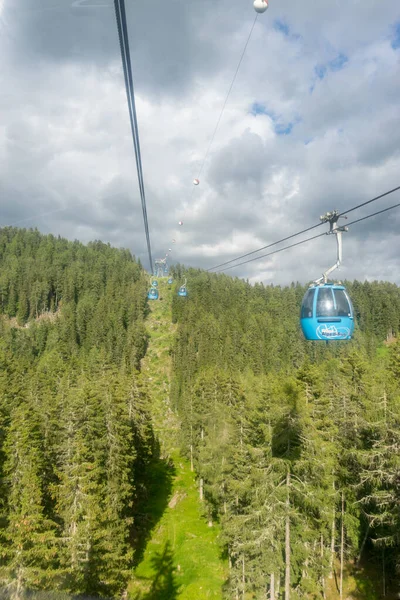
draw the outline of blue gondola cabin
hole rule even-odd
[[[158,300],[159,294],[158,295],[158,290],[155,288],[153,287],[149,290],[148,295],[148,299],[151,300]]]
[[[303,299],[300,318],[301,327],[304,335],[307,340],[321,340],[325,341],[334,340],[347,340],[351,339],[354,329],[354,312],[351,301],[344,286],[336,284],[330,284],[326,283],[321,285],[316,285],[309,288]]]

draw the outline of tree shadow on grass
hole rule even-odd
[[[385,581],[385,595],[383,595],[383,588],[382,565],[376,553],[367,552],[366,556],[358,567],[348,562],[344,570],[344,597],[354,600],[379,600],[377,599],[394,600],[399,598],[399,584],[395,575],[394,564],[391,576],[387,571]],[[338,566],[334,573],[337,597],[339,597],[339,583],[340,575]]]
[[[155,573],[150,591],[144,595],[140,594],[135,597],[135,600],[177,600],[180,589],[180,587],[176,580],[175,571],[175,567],[173,561],[173,554],[170,542],[167,541],[162,551],[157,553],[151,560],[152,568],[154,569]]]
[[[139,480],[137,479],[138,492],[136,508],[134,515],[134,525],[132,533],[135,552],[134,566],[136,566],[142,561],[145,549],[154,529],[161,518],[168,505],[168,502],[171,494],[173,481],[176,471],[172,461],[168,459],[161,458],[159,448],[157,448],[152,458],[146,465],[143,473]]]

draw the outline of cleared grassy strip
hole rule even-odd
[[[209,527],[203,515],[194,473],[190,472],[190,464],[178,454],[178,439],[179,423],[169,404],[169,392],[171,364],[169,350],[173,341],[174,327],[171,322],[171,296],[174,288],[159,280],[160,301],[149,302],[150,312],[147,319],[147,327],[150,337],[148,351],[142,365],[142,371],[148,383],[152,399],[153,425],[161,444],[161,459],[156,462],[152,469],[145,510],[150,527],[150,535],[128,590],[129,598],[137,600],[187,600],[222,599],[222,586],[227,576],[227,563],[221,559],[218,543],[219,526]]]
[[[135,574],[137,581],[129,589],[131,597],[146,600],[154,599],[165,600],[181,599],[185,600],[222,599],[221,589],[226,577],[226,566],[220,558],[220,551],[217,540],[219,531],[217,526],[209,527],[202,515],[195,478],[187,462],[176,453],[172,458],[176,473],[173,477],[172,491],[169,504],[146,547],[143,559],[137,568]]]

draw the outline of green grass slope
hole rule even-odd
[[[346,566],[344,570],[343,587],[343,598],[347,600],[379,600],[383,598],[387,600],[395,600],[397,597],[392,581],[385,581],[385,590],[383,590],[382,573],[382,565],[371,563],[367,558],[361,566],[357,568],[351,563]],[[327,580],[326,600],[335,600],[339,598],[339,572],[340,566],[337,561],[335,568],[336,574],[332,579]]]
[[[154,464],[145,511],[150,522],[150,534],[128,589],[129,598],[136,600],[185,600],[222,599],[222,587],[227,575],[227,566],[221,558],[218,542],[218,525],[209,526],[203,515],[195,478],[187,461],[180,456],[178,448],[179,423],[169,404],[170,371],[171,367],[170,350],[175,328],[171,322],[171,300],[175,285],[168,286],[167,279],[159,280],[160,300],[150,302],[150,313],[147,320],[147,328],[150,335],[149,347],[142,365],[142,372],[148,383],[151,395],[153,425],[161,446],[161,459]]]

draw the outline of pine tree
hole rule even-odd
[[[57,512],[63,522],[62,545],[60,553],[61,571],[63,575],[65,590],[75,593],[100,593],[104,590],[97,575],[104,551],[103,536],[106,525],[103,509],[103,500],[105,495],[104,472],[104,443],[105,435],[103,414],[99,397],[84,382],[75,387],[69,389],[64,412],[62,416],[63,430],[59,451],[58,484],[55,489],[57,501]]]
[[[3,558],[8,585],[12,592],[12,598],[20,599],[25,589],[45,589],[51,587],[57,566],[57,553],[56,524],[47,517],[44,508],[41,474],[43,470],[43,452],[41,446],[39,420],[33,409],[27,403],[23,402],[12,411],[11,424],[8,431],[4,449],[6,457],[4,471],[9,487],[7,503],[7,525],[2,534],[1,553]]]

